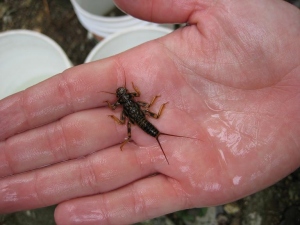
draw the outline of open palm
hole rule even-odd
[[[194,1],[117,0],[117,4],[128,13],[140,18],[157,22],[188,22],[188,26],[179,29],[164,37],[147,43],[111,58],[75,67],[31,88],[0,101],[0,211],[8,212],[58,204],[55,215],[57,224],[128,224],[187,208],[221,204],[240,198],[269,186],[299,167],[300,157],[300,60],[300,11],[283,1],[251,0]],[[120,126],[107,116],[112,114],[118,117],[121,111],[111,112],[104,101],[115,102],[117,97],[100,91],[112,92],[124,85],[126,79],[128,91],[134,91],[129,84],[133,82],[141,91],[141,96],[135,100],[150,102],[154,95],[161,95],[150,109],[156,113],[162,103],[168,102],[159,120],[148,118],[161,132],[194,138],[173,137],[164,135],[158,137],[170,163],[169,166],[156,141],[136,126],[132,127],[133,143],[126,144],[121,153],[119,144],[126,136],[126,126]]]

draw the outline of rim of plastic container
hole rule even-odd
[[[37,38],[41,39],[49,44],[58,52],[67,68],[72,67],[72,64],[66,54],[60,46],[54,40],[47,36],[38,32],[29,30],[21,29],[15,29],[17,30],[13,30],[5,31],[0,33],[0,38],[8,36],[17,35],[26,35]]]
[[[91,62],[91,60],[94,56],[97,51],[103,46],[105,45],[112,40],[124,34],[129,33],[133,31],[139,30],[160,31],[164,32],[167,34],[171,33],[173,30],[169,28],[154,26],[136,26],[138,27],[133,27],[124,29],[118,32],[109,35],[96,45],[88,55],[84,62],[85,63]]]
[[[126,15],[114,17],[107,17],[99,15],[97,15],[90,13],[82,8],[76,1],[77,0],[71,0],[71,2],[75,8],[77,10],[85,16],[91,19],[95,20],[108,22],[115,21],[125,21],[135,19],[135,18],[129,15]]]

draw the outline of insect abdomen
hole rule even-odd
[[[150,135],[154,137],[157,137],[160,133],[156,127],[144,118],[143,118],[138,121],[136,121],[137,125],[145,132]]]

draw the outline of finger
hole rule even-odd
[[[87,110],[71,114],[55,122],[14,136],[0,143],[0,177],[6,176],[19,173],[75,158],[84,156],[91,153],[111,146],[122,142],[126,136],[126,126],[121,126],[117,124],[111,119],[107,115],[114,113],[118,118],[120,115],[120,111],[114,112],[107,108],[100,108],[102,109]],[[196,130],[196,125],[190,117],[176,111],[176,115],[185,120],[185,127],[181,126],[180,123],[174,123],[175,114],[170,104],[168,109],[164,109],[163,118],[158,121],[149,119],[162,132],[172,133],[174,129],[183,131],[187,128]],[[154,139],[145,134],[142,130],[135,126],[132,126],[133,138],[138,145],[145,146],[156,143]],[[178,132],[176,134],[181,135],[192,136],[188,133]],[[157,105],[166,100],[159,99]],[[151,143],[145,139],[152,139]]]
[[[72,114],[56,122],[16,135],[5,141],[0,143],[0,177],[6,176],[23,172],[59,162],[80,157],[111,146],[119,143],[126,137],[125,128],[115,126],[115,122],[106,116],[112,113],[110,109],[102,108],[100,109],[87,110]]]
[[[115,0],[115,2],[121,9],[130,14],[141,19],[153,22],[164,23],[183,23],[188,22],[193,11],[203,11],[213,2],[202,0],[204,1],[194,0],[189,1],[181,0],[166,0],[162,1],[158,0]]]
[[[72,200],[61,204],[56,208],[55,215],[55,220],[58,225],[79,224],[83,225],[106,224],[114,225],[112,224],[131,224],[179,210],[188,207],[186,200],[186,197],[177,181],[171,178],[168,178],[163,175],[158,175],[152,177],[146,178],[133,183],[124,187],[111,192],[95,196],[86,197]]]
[[[111,102],[116,100],[115,96],[100,91],[115,92],[116,88],[125,85],[125,78],[128,83],[134,81],[144,92],[143,97],[153,96],[152,92],[156,94],[162,90],[163,84],[163,80],[169,81],[169,76],[177,73],[176,68],[168,68],[167,65],[173,65],[170,58],[163,54],[161,46],[158,42],[153,41],[138,47],[114,57],[72,68],[64,72],[26,90],[6,98],[0,101],[0,141],[6,139],[14,134],[26,131],[57,120],[67,115],[78,111],[102,106],[106,106],[105,100]],[[158,64],[165,67],[157,72]],[[154,69],[149,70],[149,65],[157,65]],[[150,79],[150,84],[145,82],[145,78]],[[157,55],[160,53],[159,57],[152,57]]]
[[[116,100],[116,96],[105,93],[101,93],[101,91],[114,92],[117,87],[124,86],[125,80],[129,83],[133,81],[138,84],[139,88],[143,91],[143,98],[150,99],[155,94],[160,93],[164,90],[169,93],[176,87],[183,86],[184,82],[174,64],[173,60],[166,53],[158,41],[152,41],[114,57],[76,67],[68,70],[28,89],[6,98],[0,101],[0,137],[0,141],[6,139],[14,134],[23,132],[57,120],[67,115],[78,111],[107,105],[103,102],[107,100],[111,102]],[[161,39],[166,42],[170,36]],[[153,67],[149,71],[149,65],[157,65]],[[165,86],[164,82],[170,83],[170,86]],[[170,79],[176,80],[176,82],[170,82]],[[177,96],[172,95],[175,100]]]
[[[97,152],[86,157],[61,163],[48,167],[0,179],[0,213],[4,213],[21,210],[46,206],[56,204],[69,199],[105,192],[118,188],[140,178],[154,173],[153,165],[154,155],[156,160],[160,160],[162,166],[168,166],[158,149],[151,148],[152,151],[150,155],[148,150],[140,149],[129,143],[122,152],[118,146]],[[129,146],[133,146],[130,150]]]
[[[56,120],[68,114],[85,109],[96,107],[104,105],[103,101],[113,99],[113,96],[102,93],[99,91],[111,90],[115,90],[117,86],[117,76],[122,75],[123,71],[114,60],[104,60],[99,63],[92,63],[72,68],[64,72],[26,90],[6,98],[0,101],[0,140],[3,140],[14,134],[43,125]]]

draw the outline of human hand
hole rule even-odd
[[[222,204],[245,196],[269,186],[299,167],[300,157],[299,144],[300,102],[300,44],[298,39],[300,35],[299,10],[282,1],[204,1],[127,1],[117,0],[117,4],[132,15],[156,22],[188,22],[191,26],[184,27],[164,37],[110,58],[70,69],[40,84],[0,101],[0,209],[2,213],[58,204],[55,215],[57,224],[128,224],[187,208]],[[141,100],[148,101],[156,94],[162,95],[153,107],[155,113],[161,103],[169,102],[159,120],[148,119],[162,132],[198,138],[196,139],[161,136],[160,140],[169,161],[169,166],[155,140],[136,127],[132,127],[132,137],[136,144],[128,143],[120,153],[119,144],[126,136],[126,127],[118,125],[106,115],[119,113],[108,109],[103,101],[116,101],[115,97],[100,91],[112,92],[118,87],[124,85],[125,78],[128,85],[132,82],[141,90]]]

